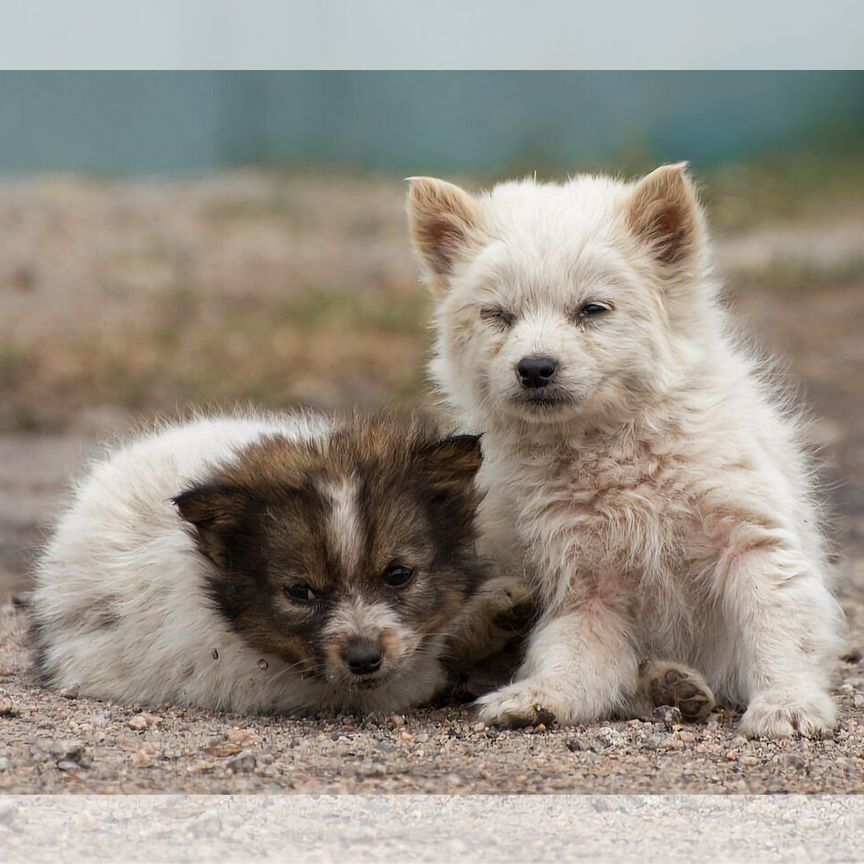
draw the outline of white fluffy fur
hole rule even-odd
[[[444,674],[434,656],[433,646],[380,689],[359,691],[303,679],[276,656],[266,656],[250,647],[214,608],[204,589],[207,572],[213,565],[201,555],[170,499],[230,460],[239,449],[267,435],[278,434],[297,440],[316,440],[329,434],[331,421],[314,415],[200,419],[183,426],[170,426],[131,443],[91,467],[39,563],[33,605],[44,648],[44,665],[51,682],[58,687],[80,686],[82,694],[130,703],[176,703],[244,712],[350,708],[362,711],[395,710],[430,699],[444,683]],[[109,608],[121,611],[121,626],[98,626]]]
[[[504,570],[523,569],[536,581],[545,607],[514,683],[479,700],[481,717],[488,722],[525,722],[549,712],[563,722],[589,722],[627,709],[636,690],[639,658],[657,656],[696,666],[723,700],[748,704],[741,729],[750,736],[823,735],[834,726],[836,708],[828,693],[831,671],[843,643],[844,621],[832,594],[817,510],[796,417],[784,410],[752,357],[736,342],[712,281],[702,216],[683,166],[667,166],[634,185],[604,177],[580,176],[560,186],[511,181],[475,198],[445,182],[420,178],[411,182],[408,207],[415,249],[437,297],[434,377],[468,429],[484,433],[484,464],[478,480],[487,494],[482,515],[486,550]],[[569,403],[548,411],[521,404],[515,363],[530,354],[548,354],[559,360],[559,384]],[[587,302],[609,303],[612,311],[584,322],[573,316]],[[488,308],[505,310],[515,316],[509,325],[488,318]]]

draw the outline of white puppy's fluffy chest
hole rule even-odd
[[[618,599],[635,613],[636,621],[645,621],[645,640],[656,641],[657,634],[672,627],[657,627],[658,617],[691,630],[696,598],[700,590],[695,578],[711,555],[713,545],[696,514],[694,491],[688,488],[686,465],[682,454],[653,450],[646,441],[610,446],[609,442],[593,442],[578,448],[559,448],[554,457],[538,458],[502,450],[497,459],[493,456],[484,480],[497,490],[505,489],[515,511],[515,529],[527,557],[528,569],[535,577],[547,604],[585,600],[597,595]]]

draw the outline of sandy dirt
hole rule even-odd
[[[385,181],[306,181],[273,188],[262,178],[241,176],[152,188],[52,180],[0,187],[0,393],[0,792],[750,792],[864,792],[864,661],[838,662],[836,691],[843,717],[833,741],[747,741],[736,734],[734,714],[718,712],[703,726],[682,726],[672,717],[575,727],[505,731],[483,728],[467,708],[414,711],[404,716],[299,720],[218,715],[186,709],[112,705],[40,689],[33,676],[24,637],[25,616],[11,601],[28,586],[28,567],[71,474],[93,452],[138,419],[191,402],[250,400],[281,406],[304,402],[329,407],[358,399],[368,404],[421,401],[427,307],[418,292],[401,219],[401,187]],[[864,214],[845,210],[828,218],[808,216],[727,232],[718,244],[718,263],[729,284],[729,301],[745,330],[776,355],[814,414],[811,441],[818,447],[853,646],[864,646],[864,345],[864,268],[861,256]],[[285,306],[286,271],[296,298]],[[309,349],[316,359],[313,370],[300,361]],[[349,302],[346,285],[362,293]]]

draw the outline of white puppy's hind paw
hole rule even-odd
[[[836,725],[837,709],[832,699],[826,693],[816,693],[803,698],[790,694],[768,692],[756,695],[751,701],[741,721],[740,732],[749,737],[781,738],[799,735],[809,738],[823,738],[830,737]]]
[[[553,700],[530,680],[526,679],[506,686],[482,697],[476,702],[481,720],[486,724],[516,728],[543,723],[548,725],[556,720],[556,713],[552,706]]]

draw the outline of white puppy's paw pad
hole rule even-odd
[[[695,723],[704,721],[716,706],[716,702],[713,692],[700,674],[687,666],[670,663],[654,663],[647,672],[647,684],[654,707],[673,706],[678,708],[685,721]]]
[[[745,735],[752,738],[778,738],[799,735],[809,738],[823,738],[830,737],[836,725],[837,707],[827,694],[819,694],[803,698],[787,698],[767,694],[753,699],[741,720],[740,731]]]
[[[543,723],[548,725],[556,720],[556,713],[550,706],[552,700],[547,697],[537,688],[526,681],[511,684],[480,698],[476,703],[480,718],[485,724],[515,728]]]

